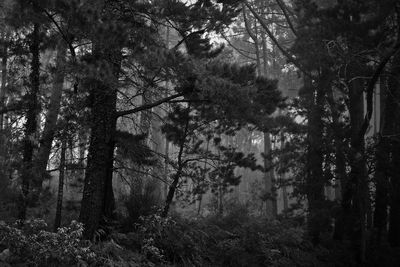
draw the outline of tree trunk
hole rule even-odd
[[[366,226],[368,202],[369,201],[368,178],[366,167],[364,141],[364,136],[360,137],[359,133],[364,120],[364,106],[363,87],[362,80],[356,79],[349,84],[349,106],[350,120],[351,142],[351,147],[350,164],[351,168],[349,185],[347,185],[346,199],[342,200],[349,206],[348,200],[352,202],[351,211],[347,205],[346,208],[348,222],[345,227],[351,230],[351,238],[355,246],[359,247],[359,260],[364,261],[366,248],[367,230]]]
[[[6,87],[7,73],[8,50],[7,39],[6,34],[3,38],[2,57],[1,71],[2,71],[1,81],[0,96],[0,108],[3,108],[5,104]],[[0,114],[0,130],[4,130],[4,114]]]
[[[37,130],[37,118],[40,108],[38,101],[38,97],[40,82],[40,54],[39,47],[40,43],[39,36],[39,25],[34,23],[34,28],[32,33],[31,40],[30,50],[32,54],[30,81],[30,88],[29,93],[25,127],[25,135],[23,145],[23,163],[21,175],[22,184],[22,188],[19,200],[19,205],[18,218],[21,220],[25,220],[29,193],[32,174],[32,164],[34,148],[34,141]]]
[[[393,116],[386,116],[386,114],[395,114],[395,106],[391,104],[393,98],[386,98],[386,90],[383,80],[385,80],[381,76],[381,106],[380,123],[377,148],[375,156],[376,158],[376,164],[374,176],[375,186],[375,207],[373,216],[374,240],[378,246],[380,245],[383,236],[387,234],[387,223],[388,214],[387,210],[388,206],[389,184],[390,152],[390,145],[387,138],[383,137],[392,133],[392,126]],[[383,104],[382,98],[389,103]]]
[[[398,52],[393,60],[388,86],[387,119],[385,123],[388,123],[392,129],[391,134],[382,137],[388,142],[390,149],[389,149],[391,157],[390,178],[390,194],[389,205],[390,209],[389,222],[389,231],[388,236],[390,245],[394,247],[400,247],[400,173],[399,169],[400,163],[400,92],[400,84],[399,80],[400,72],[400,56]]]
[[[37,156],[35,160],[35,174],[37,174],[35,178],[34,184],[35,190],[39,192],[42,188],[42,183],[46,176],[46,169],[49,158],[57,124],[57,120],[60,108],[61,103],[64,79],[65,73],[65,69],[66,45],[64,40],[60,38],[58,42],[57,48],[56,67],[56,72],[54,78],[53,85],[52,94],[50,98],[50,102],[49,109],[47,113],[45,124],[41,140],[40,141],[40,147]]]
[[[166,217],[168,214],[170,206],[174,197],[175,192],[182,174],[183,169],[184,167],[183,156],[184,148],[186,141],[189,125],[190,119],[189,115],[190,109],[190,104],[187,109],[187,120],[185,126],[184,132],[180,141],[179,148],[177,163],[178,168],[174,176],[172,184],[170,185],[168,193],[166,199],[164,208],[162,213],[162,217]]]
[[[324,93],[323,91],[327,85],[326,81],[322,81],[323,77],[321,77],[320,80],[319,87],[315,88],[307,78],[305,84],[312,90],[311,99],[311,109],[309,114],[308,147],[308,164],[307,168],[308,174],[306,178],[306,189],[309,211],[308,226],[308,230],[314,244],[319,244],[320,234],[325,228],[325,218],[321,217],[323,215],[324,203],[324,185],[325,185],[323,169],[323,154],[322,141],[323,127],[322,116],[324,108]]]
[[[343,189],[342,185],[346,183],[348,178],[346,171],[346,160],[344,138],[344,133],[345,129],[341,126],[340,121],[340,112],[336,103],[333,88],[327,88],[329,92],[327,99],[329,104],[332,115],[332,126],[334,134],[335,163],[335,200],[341,204],[343,195],[342,191]],[[344,219],[342,211],[339,211],[335,218],[335,223],[333,237],[336,240],[342,240],[343,236],[344,228]]]
[[[0,114],[0,169],[1,167],[0,174],[0,185],[7,185],[8,182],[6,178],[7,146],[7,137],[3,131],[6,127],[4,125],[4,114]],[[0,99],[0,108],[4,108],[5,104],[6,86],[7,74],[7,70],[8,52],[7,37],[5,33],[2,40],[3,44],[2,51],[1,76]]]
[[[64,186],[65,166],[65,157],[67,144],[66,139],[64,136],[61,145],[60,163],[59,166],[59,176],[58,195],[57,200],[56,213],[54,227],[54,228],[55,233],[60,226],[61,224],[61,217],[63,201],[63,190]]]
[[[275,192],[275,188],[274,179],[275,181],[273,166],[272,168],[272,163],[270,159],[271,155],[271,142],[270,135],[267,131],[264,134],[264,152],[265,156],[264,160],[265,176],[265,188],[267,195],[268,193],[268,197],[266,200],[266,213],[267,219],[272,220],[276,219],[277,213],[277,206]]]
[[[273,220],[277,217],[277,207],[275,185],[275,180],[274,169],[272,166],[272,161],[270,160],[272,151],[271,146],[271,140],[269,132],[264,132],[264,152],[265,156],[264,160],[265,176],[265,188],[266,192],[269,196],[266,200],[266,215],[268,219]],[[263,63],[263,71],[266,78],[268,74],[268,59],[267,42],[265,34],[261,33],[262,41]]]
[[[85,227],[83,235],[85,239],[91,239],[100,225],[105,215],[110,215],[114,201],[112,187],[112,178],[115,142],[116,124],[116,111],[117,85],[121,59],[120,56],[120,50],[108,44],[107,48],[101,47],[101,44],[95,42],[93,46],[93,57],[102,60],[103,68],[108,68],[109,77],[105,79],[100,80],[101,74],[86,79],[85,84],[89,89],[90,98],[92,102],[91,109],[91,130],[87,163],[84,185],[83,195],[79,220],[83,223]]]

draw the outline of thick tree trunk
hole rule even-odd
[[[18,218],[21,220],[25,220],[29,193],[32,174],[32,165],[35,137],[37,130],[37,117],[40,110],[38,99],[40,80],[40,54],[39,25],[35,24],[32,32],[30,50],[32,54],[30,81],[30,86],[27,111],[26,115],[25,134],[23,145],[23,163],[21,175],[22,184],[22,188],[19,200],[19,205]]]
[[[44,128],[40,143],[39,151],[35,160],[35,180],[33,185],[36,191],[40,192],[42,188],[42,183],[46,176],[46,169],[49,158],[51,151],[51,147],[53,142],[57,124],[57,120],[60,108],[61,103],[64,79],[65,73],[65,69],[66,45],[64,40],[60,39],[57,46],[56,68],[56,72],[54,77],[52,93],[50,100],[49,110],[48,110],[47,114]]]
[[[54,225],[54,231],[56,232],[59,227],[60,227],[61,223],[61,219],[63,200],[63,190],[64,186],[65,168],[65,157],[67,145],[66,138],[64,136],[61,145],[60,159],[59,170],[59,178],[58,193],[57,200],[56,213]]]
[[[114,202],[112,187],[112,178],[115,142],[116,124],[116,106],[118,74],[120,67],[120,51],[108,44],[107,48],[102,47],[101,44],[95,43],[93,51],[93,57],[101,60],[103,65],[102,71],[108,68],[108,76],[101,80],[101,74],[86,79],[85,84],[89,88],[91,103],[91,131],[84,186],[83,195],[79,220],[84,224],[85,228],[83,236],[88,239],[93,238],[95,232],[104,218],[112,213]]]

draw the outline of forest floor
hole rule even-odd
[[[94,242],[81,241],[82,227],[77,221],[68,226],[61,228],[55,233],[46,229],[47,225],[42,220],[32,220],[19,227],[0,222],[0,266],[398,266],[398,253],[387,250],[383,253],[371,252],[367,263],[357,264],[347,245],[333,241],[327,234],[316,247],[306,238],[304,224],[300,218],[280,218],[274,221],[267,221],[262,218],[250,216],[244,207],[239,207],[224,216],[211,215],[205,218],[185,219],[181,217],[163,218],[157,214],[141,217],[137,223],[128,220],[122,221],[100,231]]]

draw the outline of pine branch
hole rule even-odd
[[[169,101],[170,100],[183,96],[183,93],[179,93],[177,94],[176,94],[166,97],[155,102],[143,105],[136,108],[131,109],[117,112],[116,115],[117,118],[123,116],[139,112],[145,110],[150,109],[157,106]]]

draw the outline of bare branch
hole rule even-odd
[[[244,3],[250,11],[260,23],[264,30],[265,30],[269,37],[275,44],[282,53],[286,56],[288,60],[292,63],[306,75],[311,77],[311,74],[307,71],[306,70],[295,57],[284,48],[281,45],[269,29],[268,26],[263,18],[253,9],[249,3],[245,1]]]

